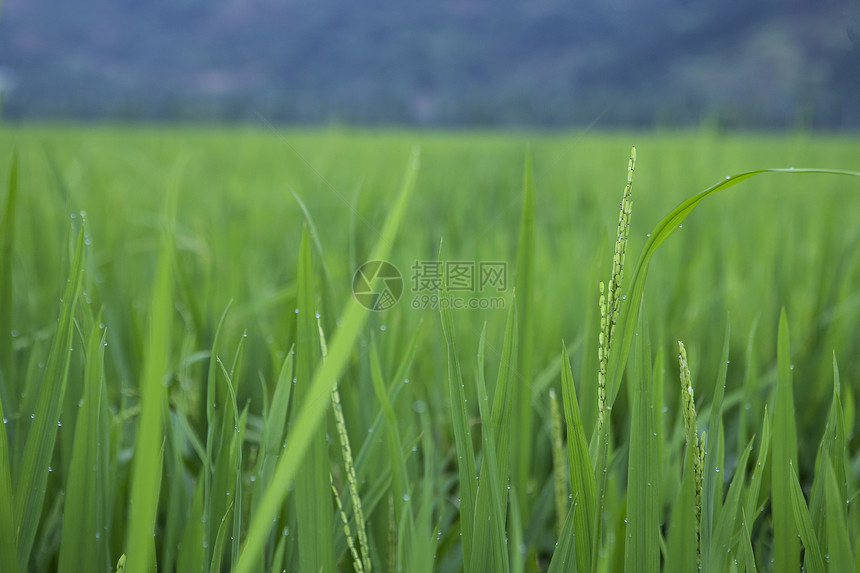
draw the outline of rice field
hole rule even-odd
[[[219,128],[0,126],[0,552],[3,571],[505,571],[860,571],[860,454],[855,396],[860,395],[860,139],[837,135],[682,132],[552,134]]]

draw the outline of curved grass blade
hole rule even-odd
[[[639,309],[638,301],[642,295],[651,258],[662,243],[666,241],[701,202],[706,197],[733,186],[757,175],[768,173],[805,174],[830,174],[860,177],[860,172],[825,169],[791,169],[762,169],[733,175],[682,202],[659,222],[652,231],[642,250],[630,281],[630,288],[626,299],[622,304],[619,321],[620,338],[614,339],[618,344],[614,345],[609,361],[607,377],[608,403],[611,407],[617,394],[621,377],[626,364],[636,326]]]
[[[236,567],[236,573],[250,573],[257,558],[261,555],[273,522],[298,471],[302,459],[310,447],[313,433],[322,421],[331,392],[339,375],[348,361],[361,328],[367,316],[368,310],[353,300],[344,311],[340,326],[329,348],[328,358],[314,373],[309,391],[298,412],[291,436],[278,462],[272,482],[263,494],[263,502],[258,513],[252,517],[245,544]],[[411,154],[399,195],[387,218],[378,243],[371,256],[371,260],[383,260],[388,256],[411,194],[418,171],[419,154],[416,149]]]

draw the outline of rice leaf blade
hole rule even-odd
[[[272,482],[263,494],[263,501],[259,512],[252,516],[245,543],[236,566],[236,573],[250,573],[257,558],[261,556],[273,521],[298,471],[299,463],[311,445],[311,435],[322,421],[332,388],[351,355],[354,344],[367,316],[367,310],[355,301],[351,302],[343,312],[340,326],[329,347],[328,358],[314,373],[306,400],[302,403],[293,427],[295,431],[278,461]],[[399,194],[387,218],[378,242],[371,255],[371,260],[383,260],[388,256],[401,221],[404,216],[418,172],[419,154],[416,148],[411,154]]]
[[[27,570],[45,499],[50,462],[52,457],[57,433],[59,416],[68,377],[71,354],[72,335],[74,327],[73,317],[81,289],[84,259],[84,229],[82,228],[78,236],[75,254],[62,300],[59,321],[44,372],[35,410],[31,415],[31,425],[27,434],[20,470],[15,487],[15,510],[18,527],[18,562],[21,570]]]
[[[771,491],[774,537],[774,571],[793,571],[800,569],[800,549],[798,541],[798,533],[793,515],[792,494],[792,468],[797,459],[797,440],[793,394],[788,322],[784,308],[781,312],[778,333],[778,376],[777,399],[773,431],[773,463]]]
[[[320,532],[333,532],[333,507],[330,485],[330,470],[325,425],[320,425],[311,431],[309,448],[301,460],[302,471],[296,476],[296,511],[298,523],[299,549],[299,561],[301,570],[331,572],[335,570],[333,540],[330,535],[320,535]],[[297,333],[295,378],[296,382],[294,405],[304,404],[311,391],[310,384],[313,371],[320,359],[319,335],[315,315],[315,301],[313,285],[313,270],[310,251],[308,231],[304,229],[302,236],[298,267]],[[288,442],[300,431],[295,425],[289,429]]]
[[[578,568],[583,571],[592,571],[593,552],[596,547],[597,516],[596,511],[596,489],[592,462],[589,452],[582,418],[579,408],[570,364],[566,349],[563,344],[562,353],[562,385],[564,409],[567,431],[568,462],[572,496],[580,501],[578,510],[574,516],[576,535],[576,556]]]
[[[625,547],[625,570],[652,573],[659,571],[660,560],[659,549],[659,507],[660,499],[658,477],[658,435],[653,412],[652,363],[650,337],[645,313],[640,311],[636,350],[636,360],[633,370],[634,389],[629,447],[626,538]]]

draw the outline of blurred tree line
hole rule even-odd
[[[431,2],[412,0],[76,0],[4,0],[0,20],[0,88],[4,119],[43,118],[221,121],[255,121],[260,115],[274,122],[460,126],[583,126],[597,120],[601,126],[678,127],[706,124],[722,127],[860,128],[860,11],[856,0],[650,0],[436,0]]]

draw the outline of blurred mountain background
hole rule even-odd
[[[856,0],[530,0],[522,3],[505,0],[147,0],[0,0],[0,88],[4,120],[39,119],[237,122],[267,120],[279,123],[384,125],[574,127],[596,123],[602,127],[681,127],[708,124],[724,127],[851,129],[860,127],[860,8]]]

